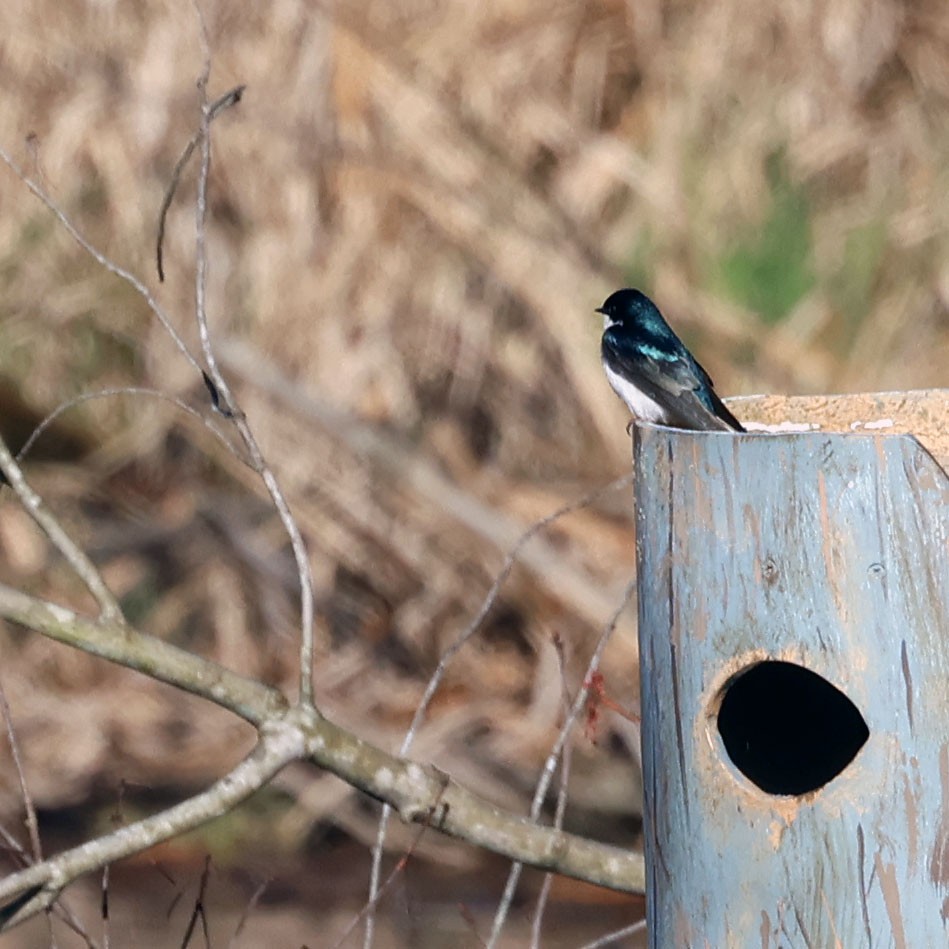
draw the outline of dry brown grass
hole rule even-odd
[[[941,0],[875,0],[574,3],[354,0],[331,15],[329,5],[284,0],[264,5],[205,4],[214,50],[213,93],[247,82],[244,102],[215,125],[211,308],[214,333],[250,342],[305,392],[397,436],[404,448],[483,504],[496,539],[622,473],[629,456],[624,414],[601,377],[594,305],[628,279],[651,291],[691,341],[723,393],[881,390],[946,385],[949,362],[949,10]],[[295,653],[295,580],[279,524],[242,468],[164,405],[119,398],[66,415],[30,474],[83,535],[141,624],[253,674],[288,682]],[[456,497],[434,496],[357,453],[344,437],[240,378],[239,392],[310,540],[322,607],[319,697],[329,713],[393,747],[438,655],[478,606],[507,547],[464,525]],[[120,261],[150,274],[156,212],[176,156],[194,128],[200,49],[189,3],[8,3],[0,11],[0,139],[41,175],[86,233]],[[553,632],[570,644],[572,684],[634,561],[626,494],[565,519],[546,534],[570,585],[517,570],[479,643],[461,655],[418,751],[509,807],[522,805],[560,714]],[[8,172],[0,180],[0,425],[26,424],[74,393],[109,384],[154,384],[204,406],[205,392],[134,298],[92,266]],[[6,631],[3,675],[16,714],[29,722],[24,746],[40,804],[57,807],[116,779],[198,783],[243,752],[242,740],[164,690]],[[637,813],[635,730],[618,719],[607,726],[599,749],[580,742],[576,762],[577,820]],[[23,517],[8,502],[0,513],[0,575],[31,588],[79,598]],[[192,216],[183,192],[170,215],[163,300],[191,339]],[[329,816],[361,838],[374,821],[350,794],[326,792],[301,794],[288,823],[296,832]],[[633,620],[625,618],[606,662],[609,689],[627,698],[637,693]],[[10,683],[28,674],[33,688],[17,693]]]

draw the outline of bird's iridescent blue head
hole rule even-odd
[[[620,324],[631,328],[637,324],[647,324],[657,321],[664,323],[660,313],[654,303],[644,294],[640,291],[635,289],[621,289],[610,295],[601,307],[597,308],[595,312],[603,314],[605,326]]]

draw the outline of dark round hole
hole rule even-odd
[[[856,706],[838,689],[810,670],[788,662],[768,661],[757,664],[737,677],[727,686],[718,716],[718,728],[730,760],[753,783],[770,794],[797,795],[818,789],[838,775],[853,759],[870,735],[867,725]]]

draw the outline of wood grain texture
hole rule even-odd
[[[949,945],[949,478],[930,454],[909,436],[882,434],[698,434],[642,425],[634,435],[639,589],[649,944],[655,947],[929,947]],[[870,738],[842,773],[818,790],[794,797],[764,793],[732,765],[718,732],[717,715],[723,692],[739,672],[766,658],[796,663],[822,676],[849,697],[866,720]]]

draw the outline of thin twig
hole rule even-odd
[[[31,861],[28,852],[9,830],[2,824],[0,824],[0,838],[16,862],[23,866],[29,865]]]
[[[239,340],[228,338],[221,341],[218,354],[228,371],[241,377],[245,384],[267,393],[288,411],[322,428],[349,451],[383,473],[393,487],[403,487],[428,506],[439,509],[454,522],[504,554],[517,544],[523,533],[523,525],[459,486],[437,466],[397,436],[351,412],[336,407],[293,380],[259,349]],[[621,590],[596,583],[569,561],[558,547],[538,535],[521,553],[519,561],[540,587],[551,592],[556,599],[569,605],[573,612],[597,628],[611,614]]]
[[[622,601],[603,630],[588,664],[583,683],[576,696],[553,747],[546,761],[536,787],[530,811],[530,819],[537,820],[560,757],[574,727],[585,707],[590,691],[591,678],[598,668],[604,650],[620,618],[636,591],[636,581],[632,580],[627,587]],[[524,865],[516,862],[511,867],[503,895],[496,913],[488,943],[488,949],[496,946],[510,907]]]
[[[123,623],[121,608],[96,567],[82,549],[72,540],[56,518],[48,509],[40,496],[28,485],[19,466],[11,454],[5,442],[0,436],[0,469],[29,514],[64,557],[98,603],[102,620],[111,623]]]
[[[568,797],[569,780],[572,758],[572,745],[568,743],[564,749],[560,771],[560,784],[554,818],[553,826],[558,829],[562,828]],[[532,924],[531,949],[540,949],[543,919],[554,875],[548,872],[544,876],[534,913]],[[572,701],[568,684],[563,642],[559,635],[554,635],[554,644],[560,676],[564,714],[568,716]]]
[[[206,945],[209,945],[206,915],[204,907],[204,900],[210,873],[211,859],[208,854],[205,858],[203,870],[191,915],[181,942],[181,949],[187,949],[199,917],[202,921]]]
[[[360,911],[351,921],[339,938],[333,945],[332,949],[339,949],[359,924],[363,917],[378,906],[381,899],[397,878],[404,872],[409,860],[417,848],[423,836],[431,825],[430,821],[422,824],[412,839],[408,848],[400,858],[378,890],[374,897],[372,902],[368,901]],[[441,802],[437,801],[431,811],[430,817],[434,815]]]
[[[539,533],[564,516],[590,505],[604,495],[629,483],[632,476],[626,475],[574,501],[568,503],[536,522],[524,532],[510,551],[477,613],[456,639],[443,653],[438,664],[429,681],[400,747],[399,754],[404,756],[409,751],[427,714],[429,706],[446,674],[449,666],[458,653],[479,629],[497,600],[501,590],[517,562],[522,549]]]
[[[461,902],[458,907],[459,913],[462,919],[467,925],[472,936],[479,947],[484,947],[486,944],[479,931],[476,918],[467,904]]]
[[[302,535],[272,471],[266,463],[255,439],[244,417],[233,411],[239,433],[250,455],[250,465],[262,479],[289,536],[301,584],[301,703],[312,706],[313,623],[314,619],[312,572]],[[53,214],[74,240],[101,266],[124,281],[138,293],[172,339],[178,349],[199,375],[205,376],[205,370],[179,334],[147,286],[131,272],[117,264],[86,239],[43,187],[23,170],[1,146],[0,159]],[[199,324],[204,326],[202,345],[212,379],[226,406],[231,410],[235,403],[227,385],[219,371],[208,341],[206,315],[199,315]],[[103,598],[95,596],[101,607],[112,598],[103,584],[88,574],[81,577],[88,586],[91,581]],[[205,195],[203,207],[197,209],[201,220],[206,214],[206,198],[208,165],[203,159],[199,187]],[[202,108],[202,138],[207,139],[208,112],[213,106]],[[203,224],[197,242],[206,258]],[[86,558],[73,558],[64,552],[74,569]],[[113,599],[110,608],[102,614],[110,616],[118,608]],[[202,34],[207,50],[207,34],[204,30]],[[0,470],[9,479],[6,471],[0,463]],[[225,101],[220,108],[226,108],[229,103]]]
[[[103,942],[104,949],[110,949],[110,919],[109,896],[110,874],[111,863],[107,863],[103,868],[101,888],[101,901],[100,905],[102,922]]]
[[[198,361],[174,327],[171,321],[146,285],[132,273],[114,262],[84,237],[66,214],[39,183],[33,179],[16,163],[5,149],[0,146],[0,159],[53,214],[71,237],[102,267],[128,284],[141,297],[169,335],[178,349],[190,364],[200,373],[201,367]]]
[[[268,878],[261,882],[254,891],[242,912],[235,930],[228,943],[227,949],[236,949],[239,938],[250,916],[269,885],[272,881]]]
[[[428,683],[399,749],[400,756],[405,756],[410,749],[426,716],[428,709],[454,658],[478,630],[499,596],[501,589],[514,567],[523,548],[539,533],[560,518],[592,503],[603,495],[631,482],[631,475],[625,475],[575,501],[568,503],[534,524],[524,532],[511,549],[476,615],[443,653]],[[383,806],[372,856],[369,899],[371,907],[378,890],[385,839],[390,818],[390,808]],[[366,918],[363,946],[367,949],[372,945],[374,933],[374,915],[371,909]]]
[[[15,731],[11,712],[3,686],[0,683],[0,713],[4,719],[7,735],[25,809],[26,815],[26,823],[30,837],[33,860],[37,862],[42,860],[43,856],[37,817],[33,799],[28,787],[18,742]]]
[[[78,935],[85,940],[89,949],[99,949],[98,945],[88,934],[63,897],[59,897],[51,910],[70,928]],[[0,824],[0,836],[10,853],[15,863],[22,867],[29,867],[32,862],[29,854],[4,826]],[[40,886],[26,892],[26,897],[7,904],[0,911],[0,931],[8,919],[12,919],[20,907],[24,906],[43,888]]]
[[[42,419],[33,430],[17,454],[16,459],[18,463],[22,462],[39,438],[54,421],[69,410],[90,401],[124,395],[153,398],[168,402],[201,422],[222,445],[235,456],[239,457],[234,447],[209,419],[179,398],[159,390],[137,387],[117,387],[87,392],[61,403]]]
[[[208,363],[212,376],[217,374],[207,321],[206,298],[208,262],[206,242],[208,181],[210,172],[211,151],[209,106],[207,100],[207,89],[211,68],[211,57],[206,28],[199,4],[195,1],[194,6],[199,17],[204,55],[204,69],[197,83],[200,97],[201,117],[198,136],[200,144],[200,158],[195,207],[195,314],[202,350]]]
[[[0,683],[0,709],[6,729],[8,741],[17,776],[26,816],[26,824],[30,838],[32,853],[32,862],[42,862],[43,856],[36,810],[26,779],[25,772],[11,712],[2,683]],[[47,913],[46,921],[49,928],[50,941],[53,942],[52,917]]]
[[[205,60],[202,74],[198,81],[201,105],[200,146],[201,150],[195,213],[195,314],[202,350],[208,370],[201,373],[212,392],[216,406],[223,405],[222,413],[233,420],[249,454],[252,466],[262,479],[290,540],[300,585],[301,634],[298,702],[305,707],[314,709],[313,672],[314,648],[314,605],[313,580],[308,551],[298,524],[270,466],[266,461],[244,414],[239,408],[227,382],[220,370],[211,340],[207,316],[206,297],[208,262],[206,240],[208,184],[211,159],[210,127],[214,105],[208,105],[207,88],[211,70],[211,51],[205,22],[199,5],[194,3],[200,23]]]
[[[474,794],[435,767],[394,757],[311,710],[298,707],[287,711],[285,698],[275,689],[237,675],[215,663],[124,625],[106,626],[58,605],[50,604],[0,583],[0,616],[56,639],[206,698],[248,720],[264,734],[291,721],[305,732],[305,758],[379,801],[392,805],[405,823],[430,822],[434,829],[512,860],[625,892],[643,892],[646,868],[641,854],[540,825],[525,817],[516,816]],[[133,825],[127,837],[98,839],[33,867],[0,880],[0,906],[39,882],[48,888],[51,877],[61,886],[111,860],[136,852],[187,828],[168,825],[170,812],[160,815],[156,825]],[[47,903],[34,900],[15,917],[20,920],[43,909]],[[432,801],[444,801],[435,821],[431,818]],[[222,779],[224,787],[231,789],[236,777]]]
[[[159,213],[156,246],[156,264],[159,281],[164,282],[165,276],[163,262],[163,246],[168,212],[179,184],[181,176],[201,138],[201,133],[197,132],[185,147],[173,170],[169,184],[164,194]],[[212,122],[220,113],[237,104],[241,101],[246,85],[242,84],[230,90],[209,105],[209,118]]]
[[[644,919],[633,924],[605,935],[591,942],[586,943],[578,949],[602,949],[607,946],[611,945],[626,937],[638,934],[646,930],[646,920]]]
[[[306,754],[305,723],[295,718],[292,710],[279,722],[272,722],[261,730],[259,742],[250,754],[228,774],[216,781],[209,789],[157,814],[116,830],[0,880],[2,899],[39,884],[43,889],[6,924],[22,921],[55,901],[63,887],[82,874],[182,834],[230,810],[267,783],[290,761],[298,760]]]

